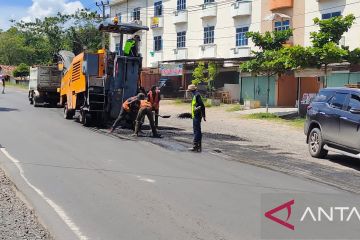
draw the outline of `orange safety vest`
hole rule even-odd
[[[140,104],[140,108],[151,108],[152,106],[150,102],[146,100],[141,100]]]
[[[130,111],[130,107],[129,104],[134,101],[137,100],[137,96],[133,96],[135,97],[132,97],[128,99],[124,102],[122,106],[125,111],[128,112]]]
[[[158,110],[159,109],[159,105],[160,99],[159,100],[160,91],[158,90],[156,90],[155,95],[155,99],[153,96],[153,92],[150,90],[148,94],[148,98],[150,99],[150,102],[152,106],[155,110]]]

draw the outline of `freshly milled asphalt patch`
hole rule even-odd
[[[16,194],[16,189],[13,183],[7,177],[4,172],[0,168],[0,240],[16,239],[39,240],[49,240],[53,239],[50,235],[48,231],[40,224],[33,210],[30,209]]]

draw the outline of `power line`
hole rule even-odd
[[[106,7],[110,6],[109,1],[106,1],[104,4],[104,1],[99,1],[101,2],[96,2],[96,6],[99,7],[100,11],[102,11],[102,18],[104,22],[106,19]],[[106,35],[104,31],[102,34],[102,48],[105,49],[105,41]]]

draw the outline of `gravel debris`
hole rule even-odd
[[[40,224],[33,210],[28,207],[16,194],[16,189],[14,185],[5,174],[3,170],[0,169],[0,240],[19,240],[23,239],[30,240],[53,240],[48,231]]]

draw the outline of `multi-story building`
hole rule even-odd
[[[117,15],[124,22],[131,22],[135,21],[151,28],[149,32],[143,33],[142,37],[141,52],[144,58],[144,66],[151,67],[157,66],[158,62],[174,60],[199,59],[208,59],[213,58],[228,59],[244,57],[249,57],[254,46],[245,35],[247,31],[260,31],[261,13],[259,10],[261,1],[235,0],[223,0],[219,1],[211,0],[130,0],[126,1],[122,0],[112,1],[111,10],[111,16]],[[116,36],[111,38],[111,47],[114,51],[118,40]]]
[[[345,16],[349,14],[353,14],[356,18],[355,23],[349,31],[348,33],[345,33],[340,43],[342,45],[347,46],[351,49],[358,48],[360,47],[360,43],[359,39],[360,35],[360,1],[356,0],[306,0],[305,8],[306,16],[305,20],[304,43],[305,46],[311,46],[310,32],[313,32],[318,30],[313,23],[313,18],[326,19],[339,15]]]
[[[267,80],[263,77],[254,78],[250,76],[239,77],[238,66],[240,62],[251,56],[251,51],[258,50],[246,36],[247,31],[257,31],[261,32],[293,28],[294,35],[287,44],[307,46],[311,45],[310,33],[319,29],[312,23],[315,16],[324,19],[340,15],[346,15],[352,13],[357,17],[355,25],[344,36],[341,43],[353,49],[360,46],[358,39],[360,35],[359,19],[360,1],[356,0],[190,0],[114,0],[111,4],[111,16],[118,16],[121,22],[134,22],[151,27],[150,31],[141,33],[141,50],[145,67],[158,67],[160,63],[183,63],[186,70],[181,76],[186,84],[191,78],[191,67],[185,67],[195,63],[200,60],[209,61],[216,61],[219,67],[218,81],[222,87],[223,83],[239,83],[239,96],[243,99],[259,99],[264,105],[267,93]],[[317,92],[322,86],[321,78],[311,75],[302,77],[302,81],[295,79],[294,75],[272,78],[270,86],[270,105],[293,106],[298,97],[304,93]],[[329,77],[330,86],[343,84],[344,79],[338,80],[343,77],[338,73]],[[113,34],[110,39],[110,46],[113,51],[119,48],[119,37]],[[354,74],[347,81],[360,81],[360,75]]]
[[[356,39],[360,36],[359,19],[360,1],[356,0],[261,0],[261,32],[276,30],[293,29],[293,36],[287,44],[293,45],[312,46],[310,33],[319,30],[314,24],[313,18],[326,19],[340,15],[345,16],[352,13],[357,18],[355,23],[351,28],[348,33],[345,33],[340,43],[341,45],[348,46],[351,50],[360,46],[360,42]],[[296,100],[305,93],[316,93],[320,88],[324,86],[324,78],[321,71],[304,71],[297,75],[284,75],[280,77],[273,77],[270,82],[270,104],[280,106],[290,106],[295,104]],[[264,103],[267,95],[267,79],[263,77],[243,77],[241,80],[241,94],[243,98],[257,99]],[[360,74],[352,72],[348,69],[345,72],[342,68],[340,71],[332,71],[332,74],[327,78],[326,85],[330,87],[343,86],[348,83],[360,82]]]

